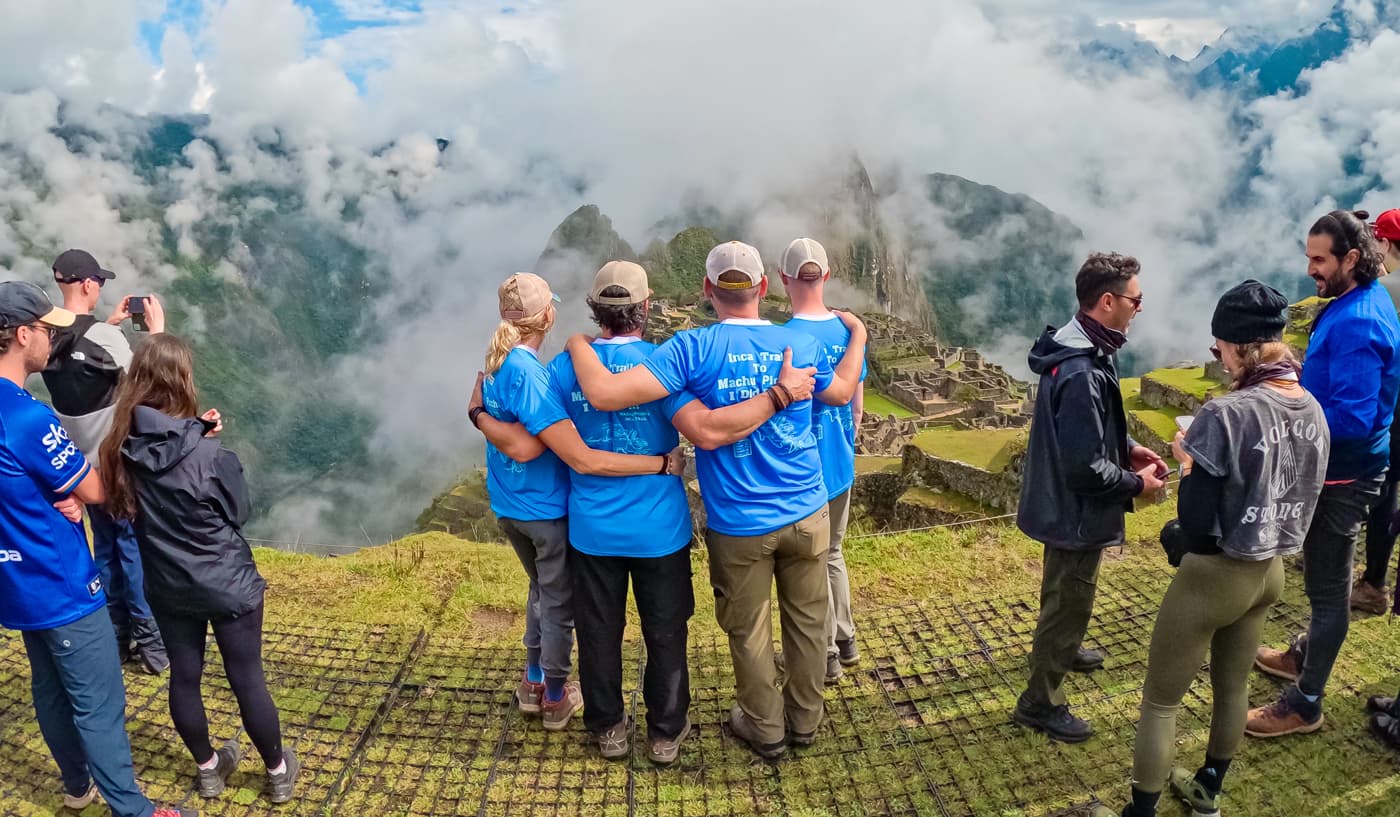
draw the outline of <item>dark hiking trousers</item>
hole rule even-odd
[[[1091,617],[1102,550],[1064,550],[1045,546],[1040,602],[1040,611],[1030,657],[1030,679],[1019,704],[1028,711],[1041,712],[1068,702],[1061,688],[1084,637]]]
[[[569,560],[579,652],[579,672],[584,701],[584,724],[590,731],[601,732],[624,720],[622,643],[626,617],[628,580],[630,576],[647,653],[642,688],[649,736],[674,739],[686,725],[690,696],[687,657],[688,620],[695,610],[689,544],[669,555],[653,558],[595,556],[570,548]]]

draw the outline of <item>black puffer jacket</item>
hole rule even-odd
[[[1143,490],[1143,479],[1128,467],[1130,445],[1122,397],[1113,357],[1101,356],[1073,322],[1060,330],[1049,327],[1030,351],[1029,366],[1040,378],[1023,477],[1017,524],[1030,537],[1050,547],[1068,550],[1094,550],[1124,543],[1124,514],[1132,509],[1132,499]]]
[[[251,508],[240,460],[217,440],[203,437],[204,427],[198,419],[177,420],[144,405],[135,409],[131,431],[121,451],[129,469],[138,506],[134,526],[142,559],[148,603],[161,612],[217,619],[240,616],[254,610],[262,599],[266,584],[255,567],[250,548],[240,532]]]

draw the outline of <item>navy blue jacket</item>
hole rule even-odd
[[[1114,358],[1098,353],[1075,323],[1057,331],[1049,327],[1030,351],[1029,366],[1041,377],[1023,472],[1017,526],[1030,537],[1054,549],[1095,550],[1124,543],[1125,513],[1132,509],[1132,499],[1143,491],[1143,479],[1130,468],[1130,441]]]

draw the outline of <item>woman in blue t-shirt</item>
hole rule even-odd
[[[590,473],[614,476],[678,473],[679,453],[656,456],[631,455],[589,450],[577,434],[543,364],[538,359],[538,350],[554,323],[557,298],[543,279],[530,273],[517,273],[506,280],[498,290],[501,321],[492,338],[486,356],[485,378],[481,385],[483,406],[470,409],[471,422],[479,427],[483,410],[496,420],[523,425],[530,435],[540,436],[549,448],[539,445],[525,453],[513,448],[506,451],[487,441],[487,484],[492,509],[530,579],[524,642],[527,652],[526,670],[515,694],[522,712],[540,713],[546,730],[563,730],[584,701],[577,682],[569,682],[573,636],[573,610],[570,580],[567,570],[569,472],[557,450]]]

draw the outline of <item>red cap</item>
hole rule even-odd
[[[1400,209],[1392,209],[1381,213],[1372,226],[1373,232],[1376,238],[1394,241],[1400,241]]]

